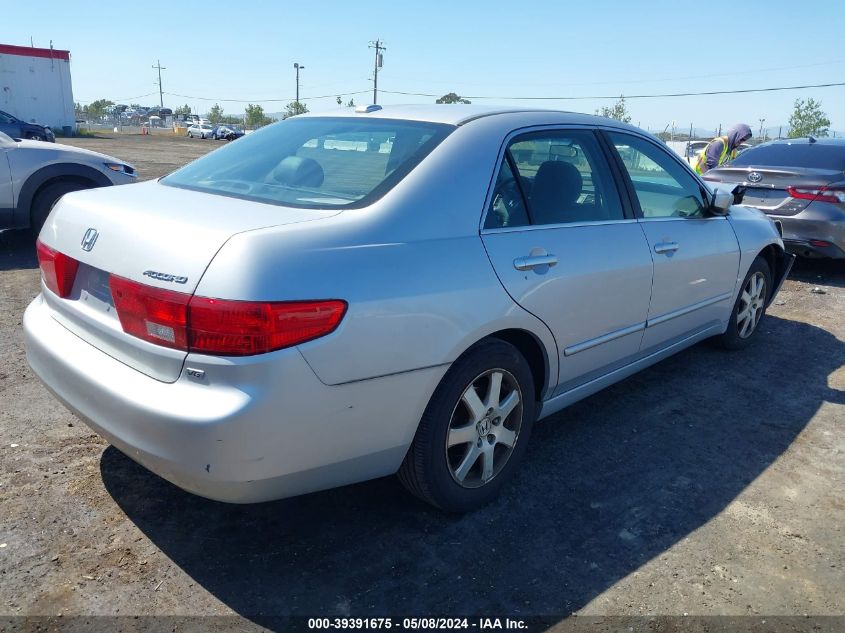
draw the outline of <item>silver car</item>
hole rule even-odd
[[[0,131],[0,229],[26,228],[31,227],[37,234],[47,217],[53,204],[64,194],[72,191],[135,182],[137,174],[133,166],[111,156],[62,144],[46,143],[30,140],[15,140]]]
[[[198,137],[202,139],[212,138],[214,129],[212,125],[205,123],[195,123],[188,127],[187,136],[191,138]]]
[[[37,244],[44,284],[24,316],[28,361],[54,395],[124,453],[187,491],[238,504],[280,498],[396,473],[413,494],[449,512],[472,509],[491,500],[514,473],[525,451],[534,422],[701,340],[714,337],[729,349],[748,345],[791,264],[774,224],[759,211],[731,207],[732,194],[711,191],[665,144],[636,128],[593,115],[457,106],[367,107],[333,116],[301,115],[262,129],[153,183],[67,195],[52,212]]]
[[[709,170],[703,178],[727,189],[739,185],[742,191],[742,204],[760,209],[781,225],[786,249],[805,257],[845,259],[845,139],[827,138],[801,138],[775,141],[759,145],[741,154],[726,166]]]

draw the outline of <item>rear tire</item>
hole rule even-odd
[[[513,345],[497,339],[489,339],[472,348],[449,369],[431,399],[423,415],[414,439],[398,473],[399,480],[412,494],[441,509],[451,512],[467,512],[491,502],[513,475],[525,453],[536,414],[536,403],[533,377],[527,361]]]
[[[67,193],[80,190],[95,188],[93,183],[87,185],[83,183],[75,181],[59,181],[48,185],[40,190],[36,195],[31,206],[30,221],[31,219],[31,229],[37,238],[52,208],[59,199]]]
[[[732,350],[742,349],[748,346],[757,332],[765,314],[766,305],[772,288],[772,275],[768,264],[764,258],[758,256],[754,261],[742,283],[741,288],[731,314],[731,318],[725,333],[713,339],[722,348]]]

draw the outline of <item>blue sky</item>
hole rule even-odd
[[[162,60],[164,90],[189,97],[165,96],[165,106],[186,103],[204,112],[217,100],[228,114],[242,113],[244,105],[226,100],[249,99],[273,113],[284,107],[270,99],[291,99],[295,93],[294,61],[306,66],[301,75],[301,96],[313,111],[337,108],[334,98],[310,100],[313,96],[370,91],[354,97],[356,103],[371,102],[373,54],[367,42],[379,36],[387,45],[378,87],[387,90],[441,94],[453,91],[463,95],[524,96],[584,96],[725,90],[845,81],[845,52],[836,33],[845,22],[845,3],[807,0],[798,5],[780,0],[736,2],[565,2],[431,1],[420,3],[374,0],[285,3],[225,3],[181,1],[79,5],[34,0],[5,6],[0,43],[47,46],[71,50],[74,99],[84,102],[105,98],[148,105],[159,103],[153,63]],[[628,100],[634,123],[658,131],[675,121],[678,128],[727,126],[740,121],[749,123],[757,134],[762,117],[771,134],[788,121],[795,97],[812,97],[821,100],[835,130],[845,130],[845,86],[758,94]],[[572,101],[524,101],[499,98],[474,102],[520,104],[588,112],[613,101],[592,99]],[[380,93],[380,104],[432,102],[434,98]]]

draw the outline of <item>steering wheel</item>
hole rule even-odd
[[[493,193],[491,208],[491,212],[495,214],[498,219],[499,228],[508,226],[511,211],[520,200],[521,194],[516,180],[513,176],[496,184]]]

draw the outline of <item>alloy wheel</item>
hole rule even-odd
[[[504,467],[513,452],[523,420],[523,399],[519,383],[510,372],[498,368],[485,371],[473,380],[464,391],[452,413],[446,438],[446,455],[450,473],[454,481],[464,488],[478,488],[490,482]]]
[[[739,335],[743,339],[749,337],[755,330],[765,309],[766,289],[766,279],[762,272],[755,272],[747,281],[740,296],[736,322]]]

